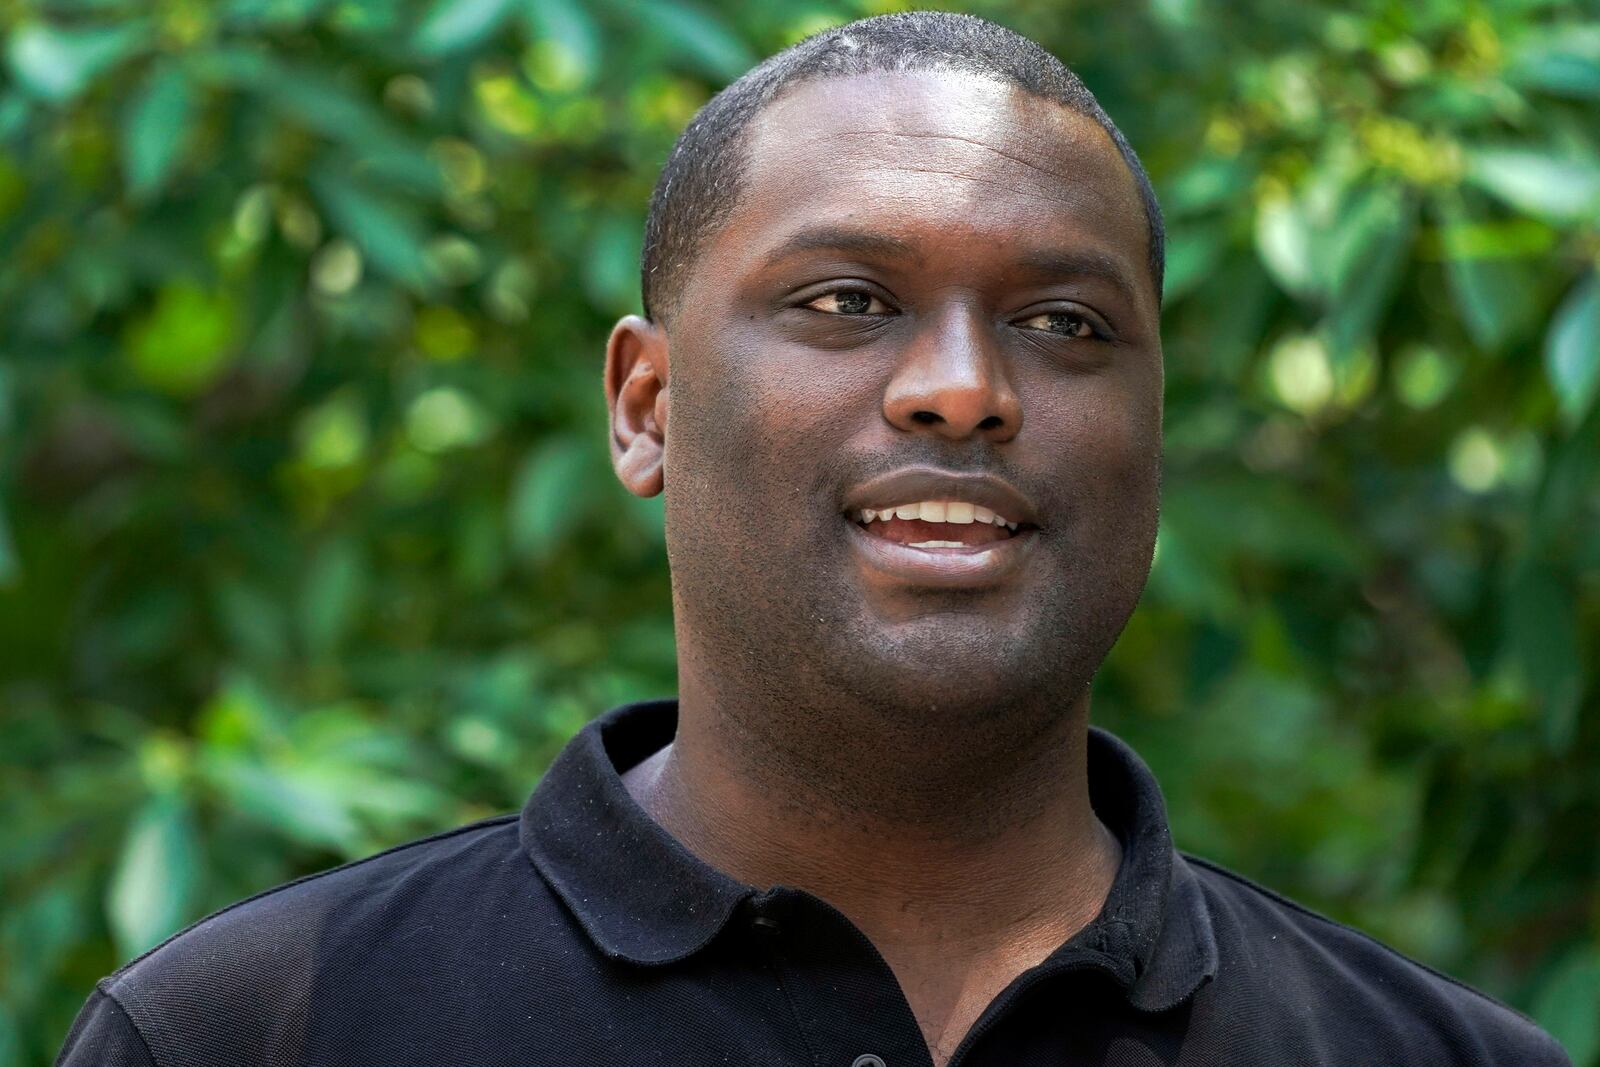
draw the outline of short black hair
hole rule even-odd
[[[1136,181],[1148,223],[1148,263],[1159,300],[1164,281],[1165,235],[1161,211],[1147,173],[1129,144],[1082,81],[1059,59],[1028,38],[980,17],[944,12],[918,11],[875,16],[820,32],[765,60],[718,93],[694,116],[669,153],[649,203],[641,261],[642,299],[645,317],[666,319],[672,314],[687,271],[715,231],[728,219],[737,201],[746,164],[745,135],[756,116],[786,90],[807,81],[872,73],[938,70],[986,75],[1087,116],[1107,132]]]

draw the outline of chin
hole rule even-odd
[[[1077,693],[1087,686],[1103,654],[1072,639],[1041,640],[1038,634],[1017,634],[995,626],[992,619],[960,613],[938,613],[841,635],[853,639],[848,648],[836,648],[827,660],[834,683],[867,704],[922,714],[934,712],[945,722],[996,717],[1009,709],[1038,704],[1040,693]]]

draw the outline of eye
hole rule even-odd
[[[843,289],[824,294],[808,302],[802,306],[828,314],[854,315],[881,314],[889,313],[892,309],[883,301],[868,291],[857,289]]]
[[[1092,339],[1100,334],[1085,315],[1070,311],[1051,311],[1035,315],[1020,321],[1018,325],[1026,328],[1039,330],[1073,338]]]

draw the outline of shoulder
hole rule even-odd
[[[1296,1018],[1297,1032],[1310,1031],[1325,1045],[1404,1051],[1409,1061],[1463,1064],[1525,1063],[1534,1067],[1565,1067],[1569,1062],[1558,1043],[1527,1017],[1482,992],[1406,956],[1369,935],[1331,919],[1216,864],[1184,854],[1207,899],[1220,954],[1215,993],[1224,1001],[1265,1003]]]
[[[468,968],[505,923],[538,918],[540,906],[553,903],[519,844],[516,815],[505,815],[404,844],[375,855],[278,886],[201,919],[107,977],[85,1010],[120,1028],[129,1022],[157,1063],[216,1062],[294,1062],[327,1007],[356,1003],[371,988],[399,989],[418,994],[446,967]],[[96,1005],[99,997],[109,998],[115,1005]]]

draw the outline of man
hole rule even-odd
[[[102,983],[66,1042],[66,1064],[799,1064],[877,1067],[928,1064],[1562,1064],[1562,1051],[1524,1017],[1363,937],[1173,848],[1156,782],[1131,750],[1088,725],[1089,683],[1132,610],[1148,573],[1156,528],[1161,430],[1161,216],[1138,160],[1080,82],[1033,43],[977,18],[921,13],[868,20],[810,38],[746,75],[701,111],[671,154],[652,202],[644,258],[645,318],[625,317],[610,335],[604,372],[616,473],[635,494],[664,493],[680,665],[679,700],[619,708],[584,730],[558,758],[520,815],[488,820],[279,888],[202,921]]]

